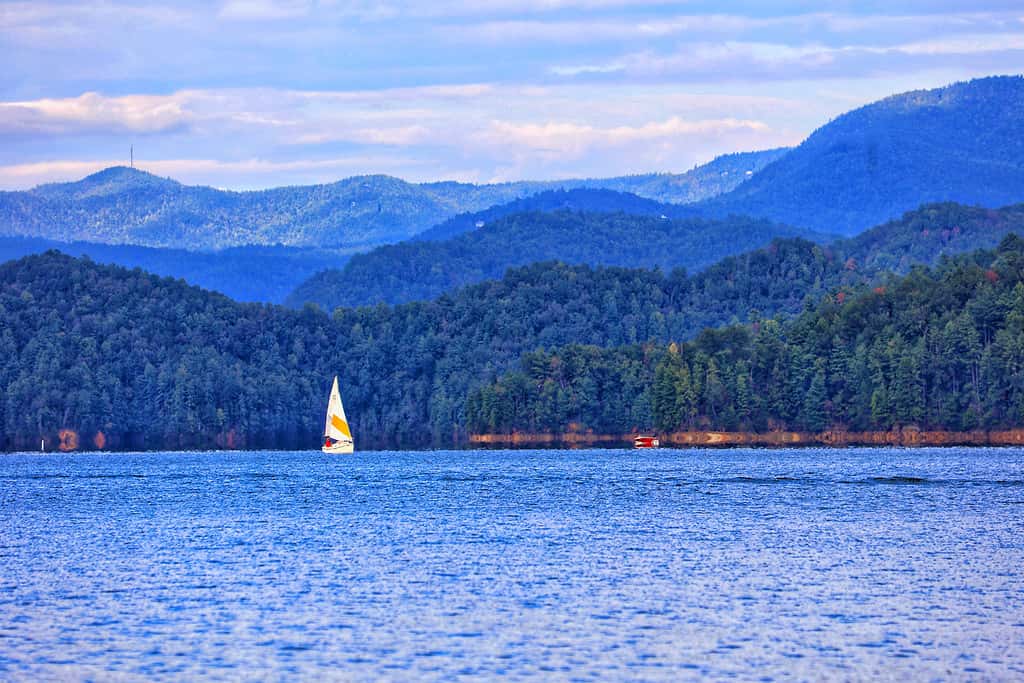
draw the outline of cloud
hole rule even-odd
[[[125,28],[133,30],[143,27],[148,31],[168,30],[177,32],[195,22],[195,14],[184,8],[159,5],[128,5],[115,2],[75,3],[58,3],[41,0],[36,2],[18,2],[0,3],[0,35],[4,43],[18,44],[44,51],[58,51],[82,47],[101,48],[110,46],[95,42],[98,34],[105,34],[126,36]]]
[[[993,66],[1004,61],[1005,55],[1024,51],[1024,33],[970,34],[952,38],[925,40],[893,45],[872,45],[832,47],[818,43],[791,45],[778,43],[725,41],[717,43],[704,42],[680,45],[674,50],[666,52],[646,50],[625,54],[605,61],[551,66],[548,73],[565,78],[590,78],[700,82],[780,80],[793,81],[811,78],[863,77],[883,72],[914,71],[959,66],[961,57],[992,58]]]
[[[896,46],[888,49],[908,55],[965,55],[1003,52],[1024,50],[1024,30],[1020,33],[996,34],[978,34],[966,35],[940,40],[931,40],[915,42]],[[1024,19],[1022,19],[1022,29],[1024,29]]]
[[[184,97],[178,96],[133,95],[113,98],[91,92],[72,98],[0,103],[0,134],[31,134],[52,136],[70,134],[125,131],[139,133],[164,132],[186,126],[193,117],[184,109]]]
[[[736,131],[755,132],[765,132],[770,129],[764,122],[726,118],[716,120],[686,121],[676,116],[664,121],[646,123],[639,126],[619,126],[604,128],[567,122],[550,122],[542,124],[519,124],[502,121],[494,121],[489,128],[476,138],[487,144],[498,146],[513,146],[552,154],[578,156],[595,147],[612,147],[645,142],[669,140],[675,141],[684,136],[701,135],[719,135]]]
[[[311,9],[310,3],[303,0],[228,0],[220,9],[218,16],[223,19],[253,21],[268,21],[297,18],[307,16]]]
[[[678,4],[678,0],[488,0],[484,2],[477,0],[435,0],[429,3],[418,0],[327,0],[320,3],[326,14],[358,17],[364,19],[393,19],[397,17],[427,18],[435,19],[488,16],[525,16],[572,11],[640,10]]]
[[[386,172],[413,178],[517,179],[683,170],[716,154],[791,144],[841,112],[890,94],[988,74],[1019,71],[1024,61],[1024,21],[1019,0],[870,0],[860,3],[801,0],[495,0],[183,0],[171,4],[148,0],[0,2],[0,94],[0,184],[78,177],[134,143],[136,153],[157,160],[154,169],[188,181],[236,187],[331,180],[347,173]]]
[[[112,162],[92,162],[135,143],[136,156],[151,159],[141,167],[187,182],[249,188],[285,184],[327,182],[345,175],[381,172],[416,180],[452,178],[482,180],[612,175],[629,172],[682,171],[717,154],[793,144],[821,121],[801,101],[768,95],[684,91],[673,86],[636,87],[624,94],[616,85],[525,86],[496,84],[469,84],[369,90],[280,90],[272,88],[185,90],[165,95],[106,96],[90,92],[77,97],[0,103],[0,134],[7,133],[10,144],[0,148],[0,162],[9,164],[0,176],[0,187],[27,187],[36,182],[74,179]],[[74,153],[65,160],[34,165],[17,147],[31,146],[33,134]]]
[[[997,33],[1022,29],[1019,12],[976,12],[914,15],[884,14],[863,15],[820,11],[816,12],[765,16],[719,13],[674,14],[658,16],[599,16],[566,18],[529,17],[444,25],[440,28],[447,39],[465,43],[537,44],[548,43],[591,46],[603,42],[633,43],[637,44],[671,38],[687,43],[705,43],[716,39],[735,42],[774,42],[790,45],[805,42],[812,37],[820,43],[836,46],[897,43],[920,37],[933,38],[964,33]]]
[[[485,129],[472,136],[471,143],[481,149],[484,156],[501,160],[491,179],[497,181],[512,180],[528,177],[561,178],[587,176],[607,176],[663,170],[682,171],[727,151],[753,150],[799,143],[800,136],[774,129],[760,121],[727,118],[688,121],[680,116],[631,126],[597,126],[584,123],[553,121],[541,124],[494,121]]]
[[[430,128],[420,125],[412,125],[387,128],[360,128],[349,130],[335,130],[302,134],[295,139],[296,144],[310,145],[323,144],[333,142],[351,142],[374,145],[407,146],[425,142],[431,139],[433,134]]]
[[[638,41],[690,34],[707,38],[709,34],[733,34],[786,23],[803,22],[806,18],[766,19],[733,15],[714,14],[710,15],[687,15],[649,18],[643,17],[624,19],[619,17],[564,20],[534,19],[521,19],[481,22],[476,24],[447,26],[444,30],[446,37],[463,42],[493,43],[542,42],[573,44],[591,44],[602,41]]]
[[[472,83],[470,84],[436,85],[427,85],[415,87],[408,87],[331,91],[289,91],[291,96],[309,101],[338,102],[348,102],[359,101],[368,103],[373,102],[380,104],[418,100],[460,100],[477,98],[495,93],[495,88],[492,84]]]
[[[304,91],[261,88],[210,90],[185,90],[165,95],[139,95],[107,96],[93,91],[69,98],[0,102],[0,135],[45,135],[53,137],[127,132],[148,133],[178,131],[188,128],[208,130],[227,127],[306,130],[299,134],[302,142],[321,140],[349,140],[375,144],[401,144],[414,142],[425,130],[416,120],[434,118],[436,108],[452,103],[494,96],[494,87],[484,84],[461,85],[349,91]],[[369,124],[389,122],[395,126],[390,130]],[[334,128],[332,133],[316,129],[326,126]]]

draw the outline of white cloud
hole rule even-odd
[[[143,26],[148,31],[167,29],[178,32],[195,22],[195,14],[183,8],[161,5],[150,6],[121,4],[114,2],[71,3],[35,2],[0,2],[0,36],[5,43],[19,44],[47,51],[64,50],[85,47],[111,47],[97,42],[97,34],[119,34],[123,37],[129,36],[125,28],[136,29]]]
[[[556,65],[549,68],[549,72],[558,76],[572,77],[585,75],[602,74],[612,74],[624,71],[627,67],[626,61],[613,61],[599,64],[590,64],[568,65],[564,66]]]
[[[625,94],[614,85],[542,87],[475,84],[371,91],[306,91],[266,89],[186,90],[166,95],[131,95],[112,97],[91,93],[72,98],[0,103],[0,131],[26,138],[30,130],[49,139],[68,138],[61,148],[74,149],[85,159],[105,159],[111,149],[127,148],[126,132],[146,134],[145,140],[134,138],[136,154],[151,160],[141,167],[182,180],[228,187],[252,187],[332,181],[346,174],[385,172],[416,180],[455,178],[478,180],[613,175],[626,172],[681,171],[716,154],[793,144],[820,121],[812,117],[805,127],[793,123],[808,116],[799,102],[773,96],[690,91],[665,86],[637,87]],[[0,176],[0,187],[24,187],[47,180],[71,180],[113,162],[53,161],[38,165],[22,163],[23,157],[0,150],[0,162],[10,164]]]
[[[321,3],[325,10],[343,16],[354,16],[366,19],[390,19],[396,17],[442,18],[489,16],[524,16],[565,11],[633,10],[675,5],[680,0],[457,0],[435,0],[431,2],[416,0],[327,0]]]
[[[119,97],[105,97],[93,91],[73,98],[55,99],[0,103],[0,133],[61,135],[71,133],[128,131],[142,133],[160,132],[186,125],[193,117],[185,110],[185,96],[132,95]]]
[[[345,129],[306,133],[298,136],[294,141],[298,144],[308,145],[323,144],[333,142],[350,142],[374,145],[407,146],[425,142],[431,140],[433,134],[430,128],[420,125],[410,125],[387,128],[358,128],[349,130]]]
[[[1014,50],[1024,50],[1024,31],[1019,33],[997,34],[978,34],[964,35],[946,39],[921,41],[895,46],[889,49],[911,55],[964,55],[1000,52]]]
[[[912,15],[861,15],[827,12],[814,12],[768,16],[718,13],[706,14],[677,14],[653,17],[594,16],[568,19],[527,16],[523,18],[487,20],[469,24],[455,23],[441,27],[447,39],[465,43],[548,43],[593,45],[602,42],[631,42],[639,44],[645,41],[672,38],[687,42],[707,42],[712,40],[762,42],[773,40],[791,45],[813,36],[820,42],[840,46],[898,43],[914,36],[942,37],[966,33],[998,33],[1019,28],[1019,18],[1011,13],[979,12]]]
[[[630,126],[599,126],[578,122],[552,121],[541,124],[512,122],[497,120],[471,138],[470,143],[479,147],[484,155],[501,161],[491,179],[496,181],[513,180],[528,177],[558,178],[588,176],[607,176],[663,170],[682,171],[722,153],[796,144],[800,136],[774,129],[760,121],[725,118],[721,119],[691,120],[672,117]]]
[[[310,3],[303,0],[229,0],[220,8],[219,17],[224,19],[254,21],[270,21],[303,17],[310,13],[311,8]]]
[[[610,18],[566,20],[522,19],[483,22],[469,25],[448,26],[444,29],[446,37],[463,42],[493,43],[542,42],[573,44],[592,44],[598,41],[617,41],[638,40],[686,34],[698,34],[705,38],[707,33],[731,33],[765,27],[780,21],[775,19],[757,19],[740,16],[715,14],[643,19]]]
[[[290,96],[311,101],[315,100],[345,102],[359,101],[383,104],[414,100],[460,100],[477,98],[495,93],[495,87],[490,84],[474,83],[476,84],[432,85],[413,87],[384,88],[373,90],[318,91],[287,91]]]
[[[292,129],[288,134],[292,140],[296,129],[310,128],[298,135],[307,135],[306,143],[319,136],[325,139],[402,144],[401,137],[411,142],[424,131],[415,121],[437,117],[437,108],[453,103],[493,96],[494,87],[484,84],[345,91],[303,91],[266,89],[184,90],[166,95],[139,95],[107,96],[93,91],[69,98],[0,102],[0,134],[41,134],[56,136],[123,132],[154,133],[196,126],[201,123],[207,128],[235,125],[247,128]],[[395,126],[392,133],[369,123],[390,122]],[[317,129],[322,125],[336,128],[331,135]],[[359,129],[350,132],[336,129],[353,126]]]
[[[549,73],[564,78],[608,77],[640,79],[680,79],[691,82],[780,80],[795,81],[812,76],[833,77],[870,75],[880,70],[923,70],[956,64],[956,57],[998,55],[1024,50],[1024,33],[968,34],[951,38],[935,39],[888,45],[858,45],[834,47],[815,42],[795,44],[731,41],[680,44],[675,50],[664,52],[645,50],[625,54],[604,61],[550,66]],[[940,61],[926,61],[929,57]]]
[[[486,144],[526,148],[544,153],[578,156],[595,147],[612,147],[646,142],[670,140],[675,141],[685,136],[700,135],[720,135],[736,131],[755,132],[766,132],[770,129],[764,122],[726,118],[714,120],[686,121],[677,116],[663,121],[650,122],[639,126],[619,126],[604,128],[568,122],[550,122],[542,124],[520,124],[503,121],[494,121],[487,130],[476,137]]]

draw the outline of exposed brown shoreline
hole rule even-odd
[[[922,430],[911,426],[889,431],[856,432],[833,430],[816,433],[783,431],[759,432],[692,431],[657,434],[662,446],[675,447],[783,446],[829,446],[838,447],[864,445],[869,446],[997,446],[1024,445],[1024,429],[998,430],[980,430],[965,432]],[[635,434],[596,434],[591,432],[549,433],[532,433],[515,432],[506,434],[470,434],[470,444],[488,446],[523,446],[546,447],[571,446],[614,446],[631,444]]]

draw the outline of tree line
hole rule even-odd
[[[579,428],[610,434],[648,428],[664,432],[697,429],[761,432],[776,429],[818,432],[828,429],[870,431],[905,426],[956,431],[1024,426],[1024,240],[1008,235],[996,249],[944,260],[936,269],[915,268],[904,277],[890,276],[881,285],[863,285],[826,296],[791,320],[757,319],[750,324],[705,330],[689,343],[631,345],[615,348],[573,345],[553,351],[525,354],[520,368],[473,392],[466,407],[470,432],[564,432]]]
[[[0,388],[0,448],[37,448],[41,437],[53,443],[64,428],[78,433],[82,447],[89,447],[100,432],[107,448],[309,447],[319,440],[329,383],[336,373],[359,447],[429,447],[463,443],[471,430],[508,429],[530,424],[555,429],[565,415],[592,425],[621,424],[575,413],[572,402],[588,392],[614,396],[614,415],[631,425],[671,425],[664,406],[643,393],[668,381],[710,403],[679,403],[686,420],[711,419],[713,424],[764,426],[770,418],[785,424],[812,424],[793,411],[825,362],[826,422],[840,415],[854,426],[864,416],[917,415],[918,407],[905,405],[906,394],[887,385],[858,404],[837,389],[843,376],[833,368],[844,361],[882,376],[927,377],[920,404],[929,423],[966,426],[942,415],[959,414],[947,401],[947,365],[964,354],[941,356],[948,321],[905,326],[883,344],[853,337],[854,324],[836,345],[794,346],[800,326],[837,325],[825,315],[786,324],[785,316],[872,297],[893,307],[936,305],[944,289],[933,286],[924,302],[898,280],[858,279],[827,289],[828,273],[856,276],[837,254],[797,239],[737,258],[715,275],[541,263],[510,270],[503,278],[467,287],[428,302],[337,310],[330,316],[312,306],[296,311],[274,306],[238,303],[174,280],[50,252],[0,264]],[[550,355],[560,359],[573,344],[628,354],[630,373],[612,372],[617,365],[597,351],[606,369],[585,373],[595,388],[570,392],[559,378],[547,422],[531,422],[478,408],[482,390],[501,387],[506,373]],[[971,414],[984,425],[1004,418],[987,400],[996,360],[1007,363],[1002,322],[1010,276],[998,267],[994,284],[982,276],[981,286],[999,289],[1001,299],[979,298],[950,329],[966,336],[965,349],[973,349],[967,321],[974,325],[987,364],[971,366],[977,389]],[[765,367],[787,379],[769,392],[763,391]],[[660,357],[674,341],[679,349],[679,367]],[[751,411],[731,398],[745,395],[744,381],[753,395]],[[905,281],[928,283],[928,271],[913,271]],[[1006,381],[1017,381],[1015,365],[1000,371]],[[1013,240],[1002,245],[1005,259],[1013,254]],[[778,364],[765,354],[780,347]],[[985,251],[974,260],[996,258]],[[701,333],[709,325],[729,327]],[[586,366],[576,360],[560,368]],[[690,390],[679,375],[690,375]]]

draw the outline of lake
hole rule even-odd
[[[752,679],[1008,679],[1024,677],[1024,451],[1018,449],[664,450],[381,452],[329,458],[317,452],[268,452],[0,455],[0,679],[255,679],[427,680],[437,679],[674,680],[706,677]]]

